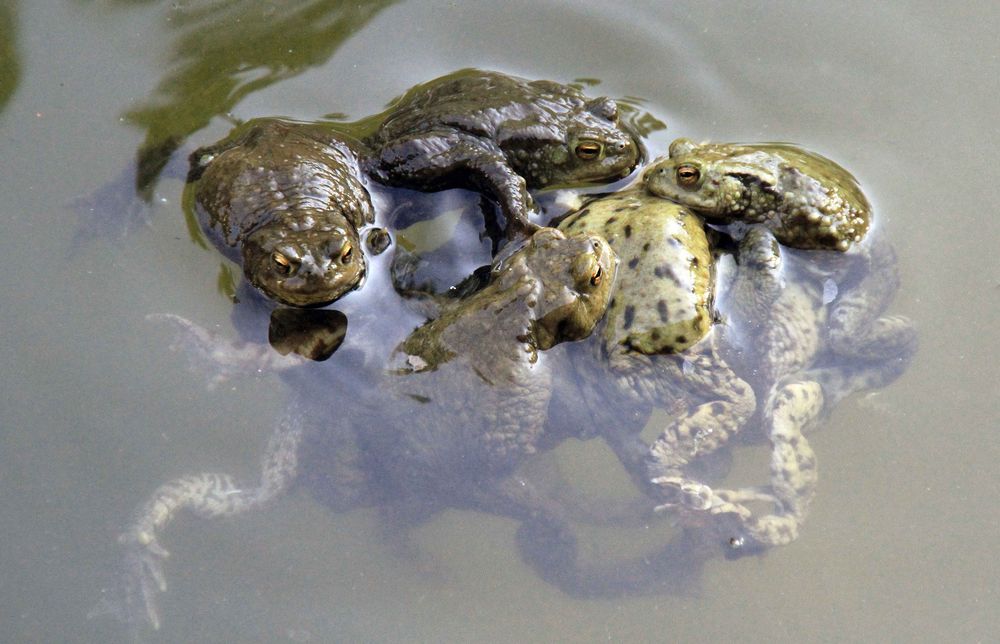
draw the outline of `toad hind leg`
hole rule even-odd
[[[271,348],[269,344],[233,341],[216,334],[181,316],[169,313],[147,314],[147,320],[166,323],[174,327],[176,335],[170,346],[171,351],[182,351],[186,354],[191,370],[206,375],[208,388],[212,389],[234,376],[254,375],[268,371],[281,372],[303,364],[304,360],[295,354],[283,355]]]
[[[890,360],[909,356],[916,352],[917,335],[912,323],[908,318],[898,315],[882,315],[899,288],[899,279],[895,252],[890,243],[878,234],[872,239],[865,258],[865,272],[860,282],[843,293],[832,305],[829,321],[828,339],[830,348],[837,354],[875,361]]]
[[[690,412],[670,424],[650,446],[650,472],[655,475],[653,479],[665,501],[658,509],[679,505],[694,510],[704,510],[709,507],[713,493],[709,487],[691,480],[684,475],[683,468],[694,459],[716,451],[741,429],[756,409],[756,399],[752,388],[719,359],[713,348],[708,348],[695,355],[685,357],[685,366],[681,368],[691,393],[709,400],[693,407]]]
[[[731,554],[747,554],[763,548],[789,544],[796,539],[815,493],[817,478],[816,457],[803,432],[821,416],[825,403],[822,386],[816,381],[797,381],[781,385],[768,402],[765,418],[769,426],[769,437],[772,447],[770,465],[770,487],[765,489],[749,488],[716,491],[708,512],[719,521],[718,528],[731,548]],[[773,505],[773,512],[763,515],[755,515],[746,505],[752,502],[764,502]]]
[[[764,489],[749,488],[716,491],[709,512],[719,520],[719,526],[733,550],[729,554],[747,554],[763,548],[788,544],[796,539],[814,495],[817,481],[816,458],[804,435],[826,411],[833,408],[847,395],[859,391],[884,387],[902,372],[912,354],[908,353],[893,360],[844,366],[822,366],[809,369],[777,388],[768,400],[765,416],[772,448],[770,486]],[[753,502],[771,503],[775,511],[761,516],[755,515],[746,505]]]
[[[131,614],[133,608],[140,608],[151,626],[158,630],[160,621],[155,599],[156,593],[167,590],[161,562],[170,554],[159,544],[157,535],[181,510],[188,510],[201,517],[210,518],[239,514],[262,505],[287,490],[297,473],[297,452],[302,436],[302,421],[297,415],[288,414],[279,424],[269,441],[264,458],[260,483],[254,487],[240,487],[228,474],[206,473],[184,476],[160,486],[140,509],[135,520],[118,539],[125,548],[125,609]]]

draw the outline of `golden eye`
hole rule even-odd
[[[590,278],[590,284],[595,287],[601,283],[603,276],[603,269],[599,263],[596,268],[593,272]]]
[[[587,160],[595,159],[599,157],[603,149],[603,145],[595,141],[583,141],[576,146],[575,153],[580,159]]]
[[[271,258],[278,272],[284,275],[288,275],[291,271],[292,266],[290,260],[281,253],[276,251],[272,254]]]
[[[353,246],[349,243],[345,243],[345,244],[341,251],[340,258],[341,263],[345,264],[349,263],[352,257],[353,253]]]
[[[683,187],[692,187],[697,184],[700,178],[700,172],[698,168],[692,165],[685,164],[680,166],[676,170],[676,175],[677,183]]]

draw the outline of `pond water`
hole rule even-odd
[[[251,476],[285,393],[275,376],[237,379],[211,391],[169,347],[174,330],[146,319],[150,312],[176,312],[222,334],[235,335],[224,284],[229,270],[215,251],[193,243],[181,209],[182,182],[153,172],[144,217],[93,221],[83,235],[71,203],[119,176],[148,151],[184,150],[222,138],[234,121],[272,114],[304,119],[372,115],[411,85],[469,65],[552,80],[600,79],[594,93],[637,98],[668,127],[650,136],[651,149],[661,154],[672,137],[794,141],[841,161],[859,177],[898,253],[903,285],[891,310],[916,320],[922,345],[910,369],[887,389],[846,399],[811,440],[822,468],[819,491],[800,540],[761,557],[709,561],[698,580],[679,592],[596,600],[574,599],[544,582],[517,556],[514,521],[471,512],[447,511],[412,532],[413,553],[399,553],[381,538],[375,512],[329,513],[305,493],[291,494],[268,511],[216,522],[178,521],[167,532],[169,592],[162,596],[163,630],[140,633],[143,641],[658,640],[986,640],[996,636],[1000,565],[995,553],[1000,515],[997,366],[999,149],[1000,65],[995,37],[1000,11],[996,3],[891,3],[518,2],[115,2],[0,3],[0,257],[2,385],[0,389],[0,641],[127,641],[131,635],[109,617],[87,618],[114,580],[119,530],[156,485],[181,473],[211,469]],[[605,495],[627,494],[628,483],[605,449],[582,442],[564,446],[552,460],[564,477]],[[584,529],[583,549],[629,554],[664,540],[668,524],[633,530]]]

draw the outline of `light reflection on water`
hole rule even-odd
[[[331,515],[304,494],[294,494],[264,513],[208,525],[182,521],[170,529],[166,629],[149,640],[519,639],[719,638],[736,633],[755,639],[941,637],[984,639],[999,626],[988,605],[1000,577],[992,552],[996,492],[997,369],[986,350],[995,337],[997,271],[987,258],[996,240],[995,118],[997,62],[989,29],[997,10],[985,2],[969,15],[901,3],[874,9],[823,5],[774,8],[695,3],[614,11],[605,3],[453,7],[446,13],[419,2],[367,6],[314,2],[269,16],[267,25],[293,42],[263,37],[240,49],[233,23],[213,29],[213,55],[195,65],[209,9],[236,13],[240,3],[108,3],[5,4],[0,29],[17,33],[0,69],[7,102],[0,117],[5,233],[0,239],[5,276],[0,320],[3,375],[0,511],[5,532],[0,554],[0,640],[124,640],[114,623],[85,620],[117,554],[114,538],[133,508],[156,484],[184,472],[217,469],[249,477],[284,396],[275,377],[242,380],[210,393],[188,372],[183,357],[167,350],[172,331],[146,321],[148,312],[174,312],[230,334],[232,304],[217,291],[218,257],[191,243],[180,215],[181,182],[164,176],[155,186],[149,222],[121,241],[94,241],[70,256],[75,220],[65,204],[118,174],[140,151],[179,136],[193,146],[218,139],[231,127],[223,112],[241,119],[270,113],[309,119],[337,111],[360,118],[415,83],[469,64],[552,79],[601,78],[596,92],[644,97],[669,130],[651,135],[654,148],[679,135],[735,140],[791,139],[841,160],[859,176],[899,252],[904,284],[892,310],[916,319],[923,347],[909,373],[885,391],[845,401],[812,441],[821,461],[820,491],[801,540],[764,558],[712,563],[693,593],[602,601],[573,601],[537,578],[516,556],[513,522],[453,510],[414,532],[415,557],[399,555],[377,540],[378,522],[371,512]],[[588,491],[627,494],[628,484],[599,445],[571,444],[555,458],[562,475]],[[630,553],[663,541],[660,524],[644,531],[583,530],[585,551]],[[756,481],[767,454],[747,447],[734,462],[733,476]],[[274,63],[269,74],[230,74],[259,63]],[[340,27],[316,17],[342,15]]]

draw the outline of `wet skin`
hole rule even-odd
[[[891,249],[870,242],[858,263],[850,253],[834,253],[845,262],[815,261],[810,272],[789,272],[779,240],[807,248],[853,248],[869,242],[852,214],[853,230],[831,225],[803,210],[773,209],[759,222],[756,207],[772,203],[766,189],[742,200],[754,207],[737,215],[710,215],[719,222],[740,222],[736,276],[720,289],[715,283],[713,250],[697,213],[638,188],[593,202],[559,224],[572,238],[543,228],[524,247],[496,263],[487,286],[460,299],[432,301],[433,319],[410,334],[388,357],[388,369],[371,378],[368,394],[335,409],[326,395],[296,396],[268,444],[260,486],[239,486],[227,475],[206,473],[175,480],[159,488],[121,539],[127,550],[131,591],[154,625],[158,623],[153,596],[164,587],[158,534],[182,508],[207,516],[225,516],[253,509],[281,493],[302,474],[301,458],[325,502],[340,509],[370,503],[421,516],[443,507],[472,507],[518,518],[570,545],[560,507],[535,492],[515,470],[527,457],[559,440],[546,427],[553,381],[546,348],[588,335],[608,308],[607,320],[591,343],[593,352],[576,362],[584,406],[594,428],[579,428],[579,436],[602,434],[644,491],[692,525],[708,526],[737,552],[793,541],[816,487],[815,458],[803,434],[838,398],[860,388],[882,386],[899,374],[916,345],[907,319],[881,315],[896,289]],[[432,190],[477,176],[483,142],[497,144],[499,155],[485,157],[505,178],[525,152],[499,147],[502,120],[476,135],[482,119],[424,118],[423,108],[448,104],[431,90],[423,104],[415,97],[439,80],[414,89],[400,104],[413,104],[414,122],[400,109],[400,133],[382,146],[370,171],[387,184],[397,170],[410,187]],[[687,465],[718,448],[757,414],[772,445],[770,486],[764,488],[714,489],[688,476]],[[657,405],[676,414],[651,446],[638,436],[642,423],[630,423]],[[528,177],[549,186],[553,175],[533,175],[551,155],[546,151],[516,177],[527,206]],[[596,232],[623,256],[619,287],[611,293],[612,254]],[[716,325],[715,299],[729,300],[725,326]],[[509,213],[510,230],[532,230],[532,224]],[[476,154],[454,159],[451,137]],[[478,179],[506,210],[503,191]],[[763,502],[774,509],[763,516],[750,508]],[[838,291],[831,302],[824,287],[832,279]],[[832,209],[807,199],[798,206]],[[439,142],[442,163],[432,162]],[[763,173],[749,183],[763,187]],[[203,165],[211,167],[215,149]]]
[[[374,223],[375,211],[356,162],[357,143],[325,126],[259,118],[240,126],[220,143],[196,150],[191,156],[190,178],[196,211],[211,239],[227,256],[241,263],[246,278],[266,295],[282,303],[294,306],[317,306],[329,303],[361,285],[367,268],[359,231]]]
[[[862,240],[868,230],[871,214],[870,204],[852,175],[836,163],[820,155],[791,144],[768,143],[762,144],[695,143],[688,139],[677,139],[670,144],[669,157],[653,164],[643,173],[650,192],[686,206],[714,222],[726,224],[735,221],[768,226],[780,243],[793,248],[847,250]]]
[[[862,276],[866,283],[838,300],[832,310],[827,342],[839,354],[888,359],[906,352],[916,341],[909,321],[881,315],[898,286],[894,250],[881,236],[867,242],[873,212],[856,179],[836,162],[792,144],[765,143],[761,144],[696,143],[682,138],[670,143],[669,157],[653,164],[642,174],[649,192],[689,207],[712,222],[741,226],[752,223],[766,227],[782,245],[797,249],[841,251],[849,261],[837,260],[836,255],[817,253],[812,256],[817,265],[838,264],[837,271]],[[856,264],[849,272],[845,266]]]
[[[155,594],[165,589],[158,535],[182,509],[207,517],[231,515],[257,508],[303,477],[319,498],[336,510],[375,504],[392,514],[422,517],[444,507],[469,507],[522,519],[532,564],[547,566],[536,554],[554,552],[556,573],[545,576],[570,592],[620,594],[625,584],[648,590],[663,584],[661,565],[691,564],[691,551],[672,559],[659,556],[586,576],[577,569],[574,543],[561,504],[540,494],[515,468],[535,451],[549,447],[564,436],[551,435],[544,422],[552,382],[543,348],[561,339],[583,336],[597,321],[610,292],[586,304],[580,292],[604,283],[610,267],[595,259],[593,237],[572,259],[556,254],[543,258],[559,238],[544,230],[539,243],[499,262],[487,287],[461,300],[437,300],[435,318],[412,333],[392,354],[388,370],[361,386],[368,393],[343,406],[307,387],[294,397],[268,445],[259,486],[238,485],[228,475],[207,473],[176,479],[158,489],[120,540],[125,546],[131,607],[157,626]],[[816,273],[789,272],[778,244],[764,227],[755,227],[741,240],[737,275],[721,289],[746,310],[738,316],[733,305],[724,307],[733,320],[677,354],[625,352],[608,368],[606,327],[593,341],[597,362],[574,361],[582,377],[580,400],[594,429],[575,428],[579,436],[602,434],[637,481],[684,524],[709,530],[736,555],[794,540],[813,494],[816,480],[815,459],[803,433],[839,398],[859,389],[883,386],[900,374],[915,345],[892,361],[850,362],[824,344],[825,319],[840,303],[881,299],[883,309],[896,289],[879,285],[893,265],[891,252],[870,254],[884,259],[880,275],[848,275],[858,266],[818,268],[813,258],[795,258],[797,272],[803,265]],[[764,488],[715,489],[684,476],[684,465],[721,444],[712,431],[727,431],[752,412],[754,398],[762,402],[758,413],[772,449],[770,485]],[[641,441],[629,406],[663,405],[679,411],[680,417],[651,446]],[[200,329],[181,321],[208,360],[217,361],[224,352]],[[721,391],[737,392],[729,414],[704,400]],[[754,392],[728,386],[752,370]],[[830,305],[824,282],[835,278],[843,288]],[[680,245],[700,250],[696,227],[684,228],[690,238]],[[245,370],[257,371],[264,361],[243,355]],[[360,372],[337,374],[349,381],[368,381]],[[703,302],[703,287],[694,287],[690,302]],[[597,216],[598,227],[625,230]],[[761,503],[773,507],[769,514],[755,511]],[[638,248],[615,240],[622,250]],[[658,199],[659,208],[677,206]],[[539,279],[548,272],[561,279]]]
[[[883,386],[898,376],[916,347],[912,325],[903,317],[880,317],[898,286],[892,250],[882,243],[867,243],[865,254],[876,261],[863,265],[839,253],[821,262],[812,252],[793,258],[790,269],[774,236],[764,225],[750,227],[738,244],[736,273],[716,292],[715,263],[701,219],[683,206],[657,198],[639,186],[590,202],[558,223],[566,232],[603,234],[622,260],[619,277],[606,320],[595,337],[592,352],[574,352],[582,392],[573,399],[599,402],[588,407],[596,429],[610,444],[640,487],[661,501],[660,507],[717,532],[732,554],[794,541],[816,487],[815,457],[803,433],[838,400],[852,391]],[[768,489],[715,490],[686,476],[687,465],[715,450],[756,417],[773,448]],[[674,418],[650,446],[637,436],[653,406],[669,410]],[[832,303],[824,297],[825,281],[839,280],[844,287]],[[870,337],[873,332],[891,339],[880,352],[871,354]],[[712,327],[716,295],[721,296],[724,324]],[[851,317],[853,333],[829,321]],[[751,505],[771,504],[770,513],[751,512]]]
[[[350,404],[340,404],[336,396],[315,396],[315,384],[295,399],[275,430],[265,455],[261,483],[257,486],[238,486],[229,475],[206,473],[181,478],[159,487],[121,539],[126,548],[128,602],[155,627],[160,622],[153,598],[166,587],[160,565],[167,552],[158,544],[157,535],[181,509],[209,517],[237,514],[257,507],[285,491],[300,474],[299,458],[310,458],[318,470],[325,502],[338,508],[377,503],[400,512],[426,513],[444,507],[472,507],[528,520],[548,522],[562,533],[560,514],[512,472],[526,458],[551,442],[543,435],[552,377],[546,352],[560,342],[587,337],[606,309],[618,262],[606,242],[598,236],[566,236],[547,227],[536,232],[521,249],[495,264],[489,285],[463,300],[440,300],[437,317],[416,329],[391,353],[386,368],[373,375],[353,374],[355,379],[374,378]],[[205,342],[204,332],[178,319],[196,342]],[[206,346],[206,357],[215,361],[224,349]],[[259,369],[259,361],[250,359],[246,368]],[[335,394],[339,386],[331,381],[330,388]]]
[[[413,87],[386,112],[380,128],[365,140],[375,153],[363,165],[369,174],[384,184],[422,190],[437,190],[453,187],[477,189],[497,201],[506,220],[508,237],[535,230],[529,218],[534,206],[527,190],[614,181],[628,175],[641,159],[640,142],[620,125],[617,103],[606,97],[590,99],[572,87],[549,81],[531,81],[495,72],[467,69]]]
[[[901,375],[917,351],[917,335],[912,321],[903,316],[883,314],[899,288],[895,252],[879,231],[872,232],[846,254],[783,248],[765,226],[754,226],[748,230],[737,251],[741,269],[725,291],[743,303],[727,312],[725,357],[739,374],[751,374],[758,399],[758,414],[772,446],[770,487],[761,489],[718,490],[708,509],[717,521],[715,526],[730,555],[752,554],[767,546],[784,544],[796,539],[815,492],[817,461],[803,433],[818,426],[840,400],[852,393],[883,388]],[[771,514],[758,515],[750,509],[762,503],[772,508]]]

